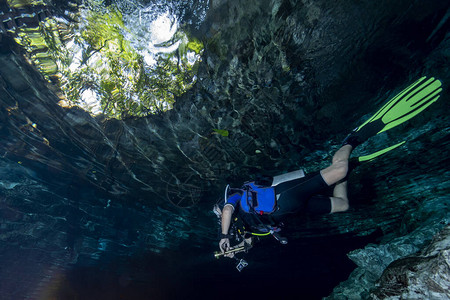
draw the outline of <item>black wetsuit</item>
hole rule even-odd
[[[329,196],[322,195],[330,188],[321,176],[320,172],[316,172],[308,175],[302,178],[297,179],[281,183],[275,186],[275,194],[279,196],[277,203],[278,205],[278,210],[273,213],[273,215],[279,216],[291,213],[296,213],[302,211],[318,214],[331,213],[331,200]]]

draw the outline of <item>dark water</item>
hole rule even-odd
[[[1,106],[0,127],[0,299],[320,299],[329,295],[340,282],[345,281],[356,266],[347,256],[350,251],[408,234],[425,225],[435,229],[447,222],[449,209],[448,135],[449,113],[447,84],[450,80],[448,69],[448,5],[439,1],[359,1],[256,1],[104,1],[120,8],[134,35],[133,46],[144,50],[149,33],[138,27],[139,10],[151,19],[162,12],[170,12],[191,35],[203,40],[205,46],[195,87],[177,99],[173,110],[150,117],[108,121],[81,111],[57,106],[58,98],[49,91],[36,71],[28,67],[11,35],[1,35],[0,92]],[[241,272],[235,270],[236,260],[214,259],[213,252],[218,250],[216,218],[211,209],[223,192],[226,183],[239,184],[257,174],[274,175],[301,167],[310,172],[326,167],[346,134],[378,108],[385,100],[422,75],[435,76],[444,82],[442,99],[413,120],[361,146],[356,155],[362,155],[402,140],[409,141],[406,145],[382,159],[363,166],[354,172],[349,180],[351,208],[347,213],[321,216],[300,215],[288,220],[283,234],[289,238],[289,245],[281,245],[272,238],[261,239],[245,257],[250,265]],[[425,241],[405,243],[399,251],[420,248]],[[216,133],[216,129],[229,130],[228,138]],[[55,4],[64,10],[67,4]]]
[[[158,255],[148,253],[128,258],[117,258],[106,259],[99,265],[74,268],[66,273],[64,280],[58,283],[57,294],[62,299],[72,299],[76,297],[83,299],[93,299],[105,297],[109,299],[177,299],[193,297],[203,299],[213,297],[217,299],[256,297],[263,299],[278,297],[285,299],[319,299],[330,294],[336,284],[346,279],[355,266],[346,256],[346,253],[376,240],[376,234],[369,237],[359,238],[345,235],[329,236],[325,239],[321,238],[311,238],[300,241],[294,240],[287,246],[282,246],[270,240],[261,241],[246,259],[250,265],[240,273],[234,267],[237,263],[233,260],[215,260],[207,249],[193,249],[189,243],[180,246],[180,250],[174,251],[167,250]],[[210,251],[215,250],[212,246]]]

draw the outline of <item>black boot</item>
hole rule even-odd
[[[350,145],[354,148],[353,149],[357,146],[361,144],[371,137],[375,135],[384,128],[384,123],[380,120],[382,119],[378,119],[378,120],[368,123],[358,130],[358,128],[356,129],[345,138],[342,145]]]

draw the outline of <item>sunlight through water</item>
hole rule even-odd
[[[176,99],[192,87],[197,79],[197,72],[204,47],[203,43],[190,33],[190,28],[197,28],[204,19],[208,8],[208,1],[194,5],[184,0],[164,2],[140,3],[127,1],[132,7],[124,9],[123,0],[107,5],[103,1],[85,0],[87,5],[80,5],[69,17],[77,22],[72,23],[60,17],[46,19],[44,26],[32,30],[24,28],[15,40],[30,52],[33,61],[42,71],[49,81],[57,81],[61,91],[59,105],[66,107],[78,106],[95,116],[101,114],[105,117],[120,119],[132,116],[141,117],[172,109]],[[195,16],[196,22],[186,22],[185,16]],[[37,53],[36,48],[43,49]]]
[[[149,33],[149,37],[148,48],[138,52],[144,57],[144,60],[148,66],[154,66],[157,62],[155,56],[160,53],[171,53],[177,50],[182,40],[177,40],[176,42],[165,47],[160,44],[167,42],[173,38],[178,28],[178,22],[176,17],[171,15],[167,12],[160,15],[155,20],[151,22],[148,29]],[[141,12],[139,13],[140,17],[139,20],[142,21],[142,16]]]

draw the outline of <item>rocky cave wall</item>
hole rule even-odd
[[[214,238],[206,212],[219,196],[225,183],[238,184],[256,174],[273,175],[301,167],[309,171],[325,167],[343,136],[402,86],[422,74],[437,76],[446,84],[450,80],[448,69],[448,34],[444,32],[447,6],[442,2],[364,1],[357,4],[343,1],[213,1],[202,29],[192,32],[205,40],[205,51],[196,86],[177,101],[172,111],[149,117],[123,120],[107,120],[101,117],[94,118],[80,109],[58,107],[59,99],[33,67],[27,63],[24,52],[13,43],[11,33],[1,36],[0,68],[2,184],[2,236],[4,254],[26,256],[28,251],[13,253],[18,241],[28,249],[38,247],[47,255],[58,259],[49,273],[77,261],[79,255],[94,258],[111,249],[129,254],[143,246],[147,249],[173,248],[188,237],[205,246]],[[448,178],[448,94],[445,90],[442,99],[414,121],[363,145],[357,154],[403,139],[408,140],[408,144],[389,156],[388,161],[377,161],[358,170],[352,180],[355,209],[349,214],[325,217],[308,223],[308,228],[297,233],[297,238],[318,234],[351,233],[364,235],[380,228],[386,235],[379,245],[372,245],[349,254],[359,267],[347,282],[335,289],[335,298],[351,295],[367,295],[380,275],[379,287],[373,295],[386,295],[383,286],[393,277],[383,268],[393,261],[421,250],[448,221],[449,187]],[[84,185],[97,191],[95,200],[82,198]],[[123,218],[134,219],[126,230],[115,230]],[[40,208],[23,204],[23,198],[40,202]],[[445,257],[448,248],[442,247],[437,257]],[[229,135],[220,135],[215,129],[226,130]],[[411,259],[400,262],[419,264],[418,260]],[[40,259],[31,255],[30,261],[36,263]]]

